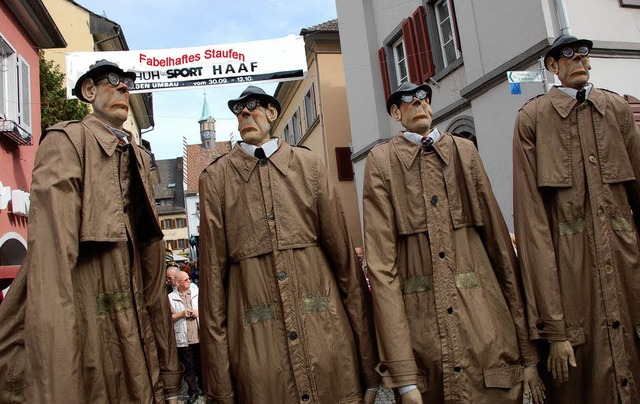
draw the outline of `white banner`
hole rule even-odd
[[[102,59],[106,59],[117,64],[125,71],[134,71],[137,76],[135,87],[131,92],[146,92],[212,86],[243,84],[245,85],[258,82],[275,82],[304,79],[307,75],[307,67],[304,40],[301,36],[289,36],[284,38],[229,44],[198,47],[131,51],[97,52],[76,52],[66,53],[67,98],[72,98],[72,89],[80,76],[89,70],[90,66]]]

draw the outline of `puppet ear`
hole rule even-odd
[[[558,62],[555,58],[551,57],[548,57],[546,61],[546,64],[551,72],[555,74],[557,74],[558,70]]]
[[[97,92],[97,88],[92,78],[88,78],[83,81],[83,82],[81,86],[81,91],[83,96],[89,103],[93,103],[95,99]]]
[[[398,106],[394,104],[393,103],[390,110],[392,118],[397,121],[401,121],[401,112]]]
[[[270,103],[269,103],[266,109],[266,115],[270,123],[276,120],[278,116],[278,112],[274,105]]]

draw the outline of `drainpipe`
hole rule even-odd
[[[567,15],[566,5],[564,0],[555,0],[556,8],[558,15],[561,30],[561,34],[571,35],[571,31],[568,19],[568,13]]]

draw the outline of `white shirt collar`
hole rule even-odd
[[[559,86],[558,89],[575,99],[576,99],[576,95],[578,90],[571,88]],[[590,83],[589,83],[583,87],[585,90],[585,99],[587,99],[591,90],[594,86]]]
[[[423,135],[407,131],[406,130],[403,134],[406,139],[415,144],[422,146],[422,141]],[[441,135],[436,127],[428,134],[430,135],[426,136],[432,138],[434,143],[438,141],[440,139]]]
[[[261,146],[267,158],[269,158],[278,148],[278,138],[273,138],[265,143]],[[254,156],[254,152],[259,147],[257,146],[243,142],[240,142],[240,147],[245,151],[252,156]]]

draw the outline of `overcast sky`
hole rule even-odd
[[[180,1],[148,0],[75,0],[79,4],[97,14],[105,16],[122,27],[129,49],[134,50],[177,48],[214,45],[285,37],[291,34],[298,35],[301,29],[336,18],[335,0],[184,0]],[[216,120],[217,141],[228,140],[231,132],[237,133],[237,121],[226,105],[227,100],[238,97],[246,85],[200,88],[192,90],[159,91],[153,93],[155,129],[142,137],[149,141],[157,159],[168,159],[182,156],[182,137],[186,137],[189,144],[200,143],[198,120],[201,116],[205,91],[211,113]],[[263,88],[270,94],[274,92],[277,84],[263,84]]]

